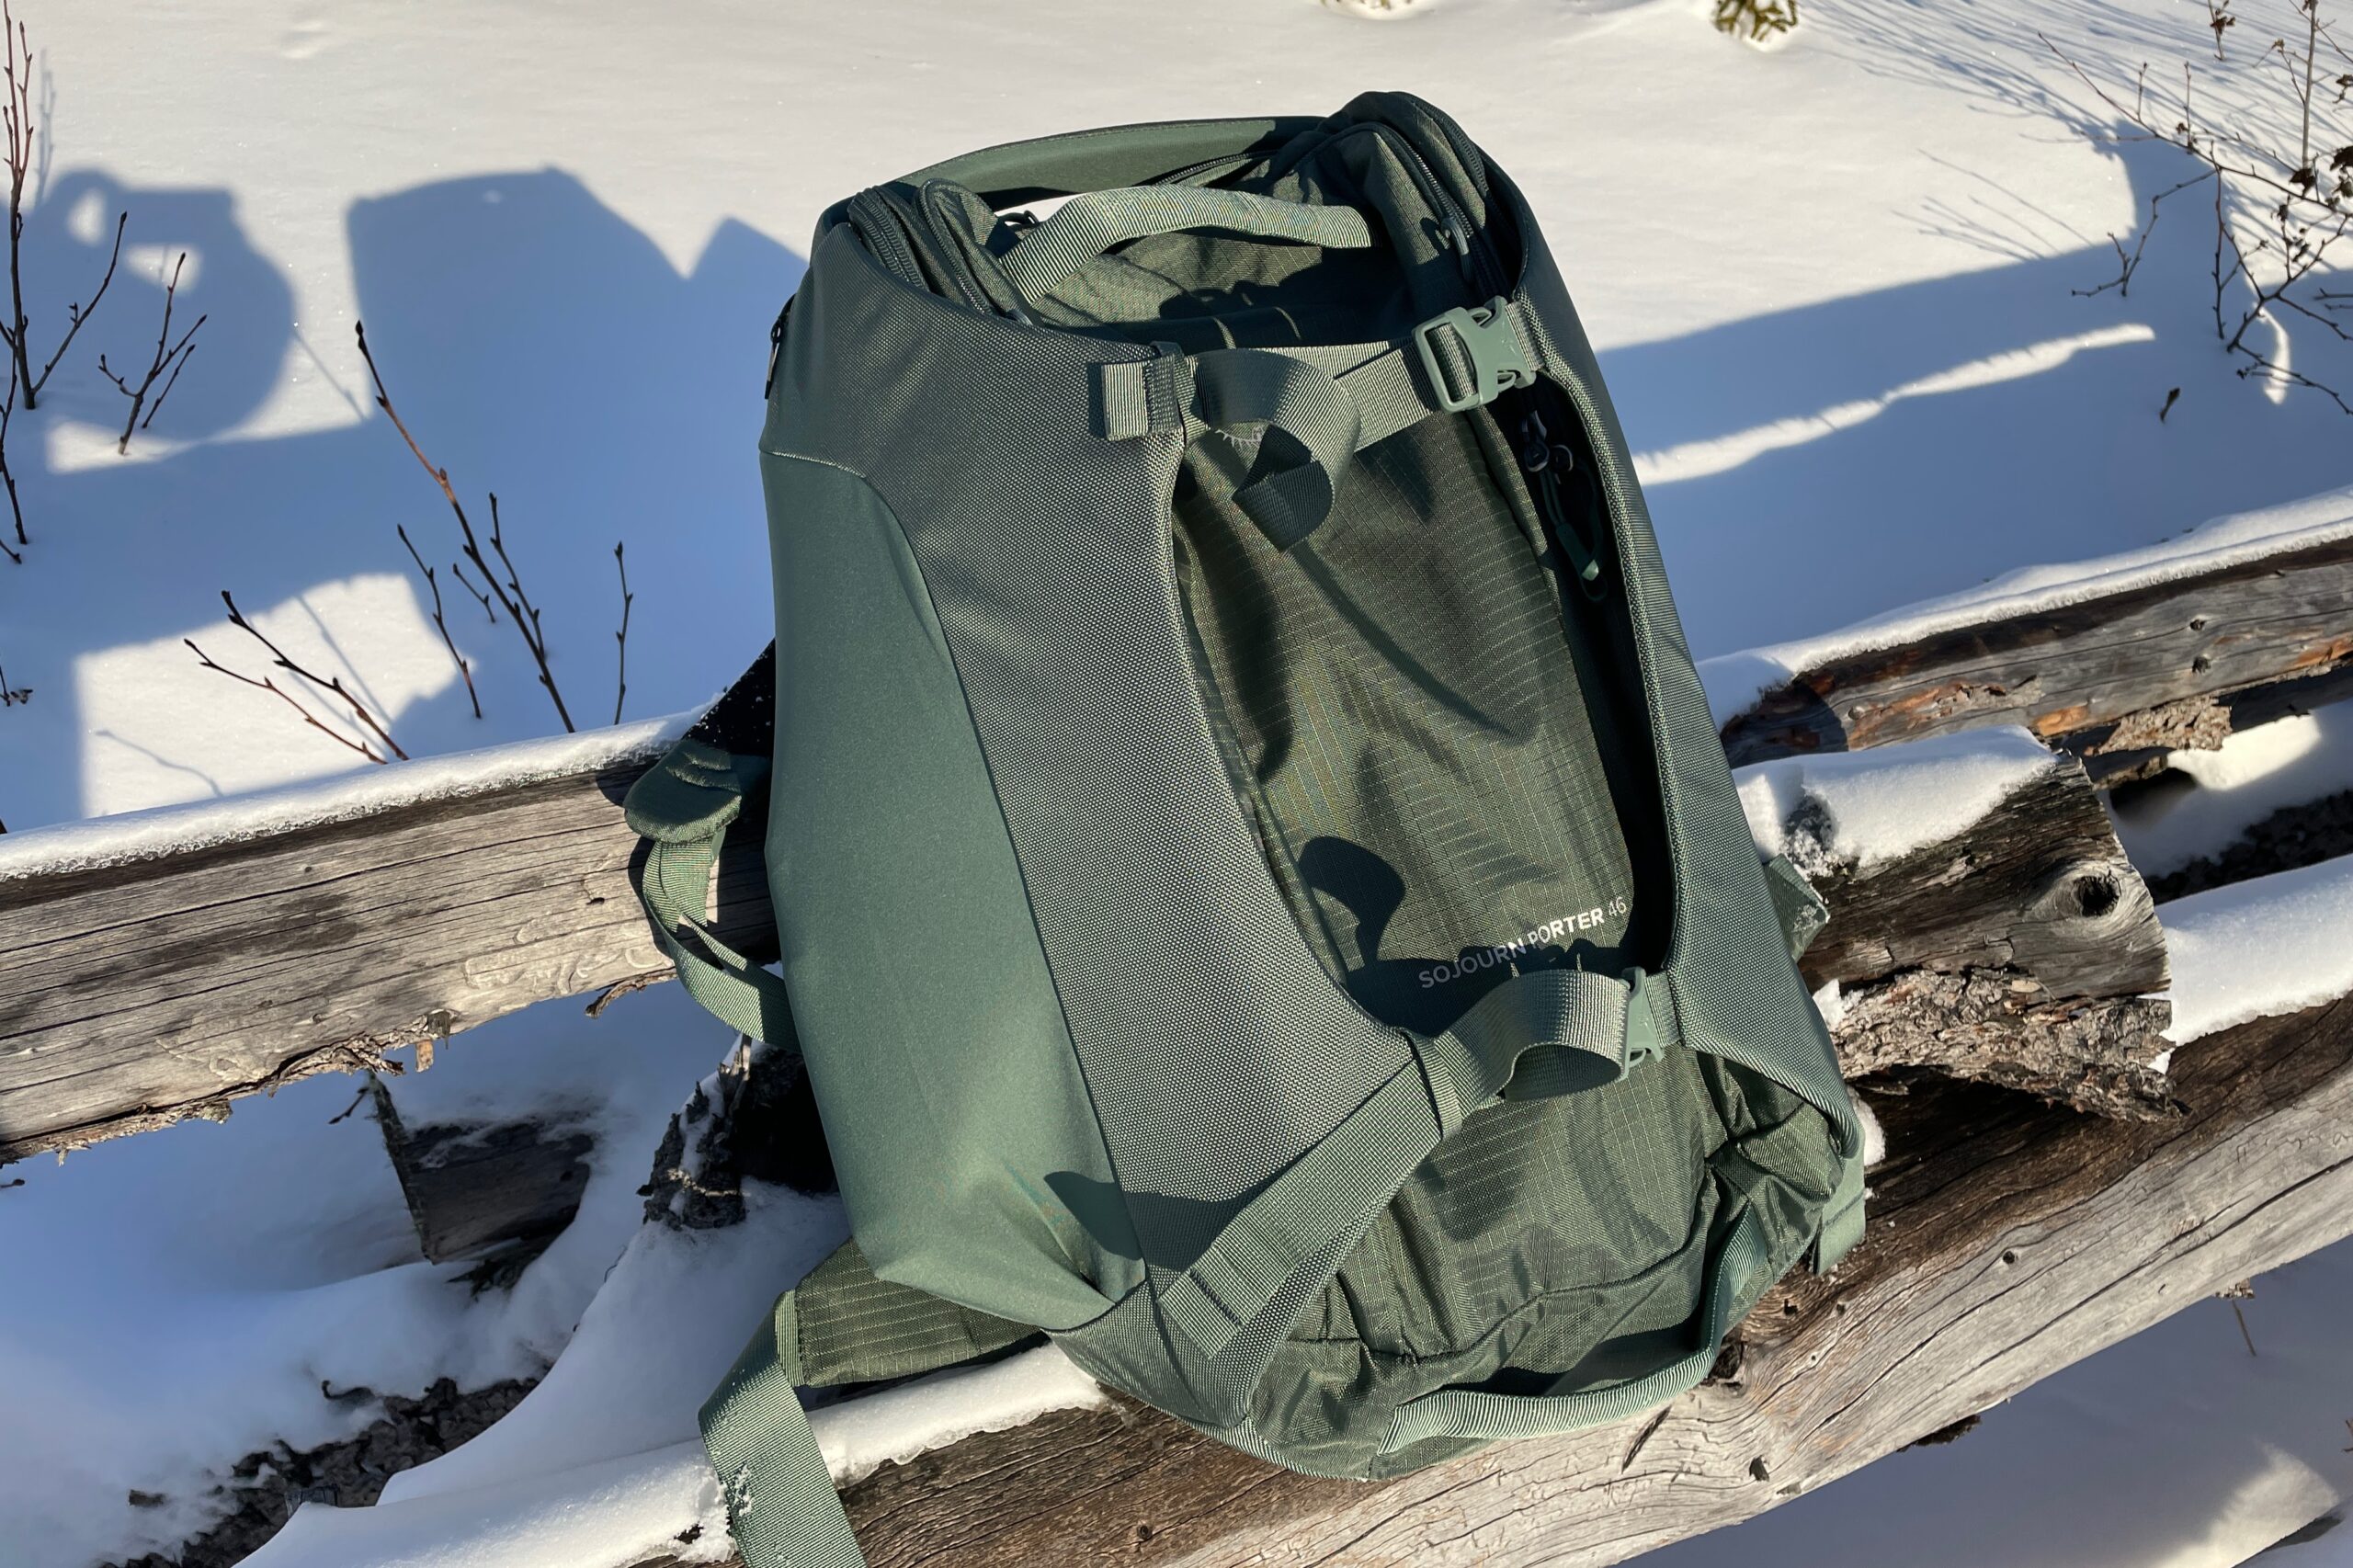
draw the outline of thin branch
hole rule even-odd
[[[127,210],[119,214],[108,267],[87,306],[70,301],[68,308],[69,324],[66,331],[39,375],[29,382],[26,403],[28,408],[35,407],[35,398],[103,297],[117,270],[127,224]]]
[[[426,565],[405,532],[404,526],[396,525],[396,533],[410,554],[428,586],[433,600],[433,620],[455,665],[465,684],[475,718],[480,721],[483,715],[468,661],[459,653],[446,622],[443,602],[435,570]]]
[[[184,250],[176,261],[165,288],[162,324],[153,358],[135,390],[125,377],[113,371],[101,352],[98,368],[131,402],[131,410],[118,445],[119,455],[126,455],[134,432],[144,427],[140,415],[145,408],[148,425],[178,379],[179,371],[193,353],[192,340],[209,317],[201,314],[175,345],[170,339],[176,289],[188,254]],[[152,408],[147,402],[156,381],[169,372],[162,392],[155,395]]]
[[[0,103],[0,123],[4,123],[8,185],[8,261],[10,309],[6,323],[0,323],[0,345],[5,345],[28,411],[37,407],[39,394],[76,335],[96,310],[111,281],[119,259],[127,212],[119,215],[108,267],[86,308],[78,302],[69,305],[69,325],[56,349],[38,375],[32,372],[22,271],[22,242],[26,214],[25,187],[39,142],[31,102],[32,57],[26,28],[15,19],[7,0],[0,0],[0,78],[5,78],[5,103]]]
[[[7,460],[6,445],[10,424],[15,415],[19,381],[14,357],[7,358],[7,384],[5,396],[0,398],[0,485],[4,485],[11,511],[17,545],[20,547],[28,544],[17,483]],[[24,564],[24,557],[17,549],[10,548],[5,540],[0,540],[0,553],[6,553],[15,564]]]
[[[614,553],[620,576],[622,608],[620,628],[617,631],[617,689],[613,722],[618,725],[621,721],[623,704],[626,695],[626,642],[633,597],[627,581],[623,542],[617,542]]]
[[[352,739],[317,718],[301,702],[267,677],[258,678],[246,676],[216,663],[188,638],[182,641],[196,655],[204,668],[217,672],[244,685],[270,692],[293,709],[306,723],[342,745],[380,765],[385,764],[388,760],[367,744]]]
[[[401,760],[408,760],[407,755],[393,740],[385,725],[378,721],[362,703],[345,687],[339,677],[324,677],[296,663],[240,613],[227,589],[221,592],[231,625],[251,635],[270,655],[274,665],[319,689],[336,697],[350,710],[355,719],[380,740],[385,748]]]
[[[2353,333],[2329,316],[2340,307],[2330,290],[2314,290],[2308,301],[2293,294],[2327,267],[2331,250],[2353,230],[2353,145],[2331,154],[2325,179],[2317,165],[2315,106],[2323,50],[2352,62],[2321,17],[2320,0],[2297,0],[2308,27],[2302,54],[2275,39],[2263,52],[2277,57],[2298,112],[2297,152],[2291,159],[2230,131],[2202,127],[2199,122],[2194,72],[2184,63],[2177,117],[2150,105],[2145,64],[2136,74],[2129,108],[2042,34],[2036,35],[2095,97],[2139,135],[2114,134],[2109,141],[2162,142],[2202,164],[2204,172],[2152,198],[2148,220],[2130,253],[2111,235],[2120,268],[2116,278],[2080,295],[2128,290],[2165,198],[2202,180],[2213,180],[2212,312],[2216,335],[2227,355],[2250,361],[2235,371],[2241,378],[2318,391],[2350,415],[2353,403],[2319,380],[2256,349],[2248,339],[2259,322],[2285,338],[2290,313],[2319,325],[2341,342],[2353,342]],[[2225,30],[2234,25],[2228,0],[2208,0],[2208,17],[2219,60]],[[2247,294],[2234,321],[2224,306],[2240,282]],[[2351,73],[2336,86],[2353,88]]]
[[[462,562],[453,562],[451,569],[456,579],[483,608],[490,624],[498,625],[498,619],[495,608],[488,594],[474,587],[472,582],[465,575]]]
[[[483,552],[472,525],[445,469],[432,463],[395,409],[365,336],[364,324],[355,323],[357,343],[376,388],[376,402],[423,468],[433,479],[450,507],[460,528],[463,553],[481,574],[499,607],[506,609],[538,666],[540,682],[549,694],[566,732],[575,729],[552,675],[537,609],[531,607],[504,544],[495,494],[491,494],[492,547],[508,573],[504,585]],[[468,582],[469,590],[484,597]]]

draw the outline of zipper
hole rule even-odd
[[[1540,413],[1531,407],[1521,421],[1519,463],[1535,490],[1552,537],[1568,558],[1571,573],[1588,599],[1599,603],[1608,593],[1601,562],[1568,515],[1561,494],[1566,476],[1576,469],[1574,449],[1552,439]]]

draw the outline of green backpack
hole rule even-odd
[[[945,1367],[1044,1331],[1092,1376],[1246,1451],[1319,1476],[1388,1477],[1507,1437],[1578,1429],[1654,1406],[1702,1380],[1727,1329],[1811,1246],[1824,1268],[1861,1233],[1861,1132],[1793,959],[1823,912],[1786,865],[1761,866],[1679,628],[1624,442],[1563,287],[1522,196],[1449,119],[1410,96],[1367,94],[1332,118],[1179,122],[1088,131],[982,151],[863,192],[823,216],[803,282],[778,326],[762,452],[778,595],[774,757],[685,742],[631,792],[647,905],[688,990],[729,1024],[803,1052],[856,1239],[786,1296],[702,1414],[739,1549],[752,1568],[861,1561],[793,1389]],[[701,918],[718,841],[762,782],[782,979],[722,947]]]

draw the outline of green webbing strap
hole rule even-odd
[[[1279,550],[1288,550],[1313,532],[1331,509],[1340,472],[1358,448],[1359,411],[1356,402],[1328,372],[1297,358],[1256,349],[1225,349],[1195,356],[1191,362],[1192,406],[1204,425],[1222,429],[1263,423],[1268,445],[1262,449],[1261,468],[1267,457],[1285,457],[1290,461],[1240,486],[1233,498]]]
[[[1600,1390],[1567,1395],[1512,1395],[1461,1389],[1444,1389],[1408,1403],[1397,1409],[1382,1445],[1382,1453],[1393,1453],[1432,1438],[1500,1439],[1569,1433],[1625,1418],[1665,1402],[1697,1385],[1709,1374],[1745,1292],[1770,1264],[1766,1244],[1753,1211],[1744,1210],[1721,1249],[1711,1274],[1696,1349],[1642,1378]]]
[[[1299,203],[1241,191],[1164,185],[1096,190],[1074,197],[1045,220],[1024,233],[999,259],[1007,277],[1025,298],[1034,302],[1048,297],[1089,264],[1120,244],[1149,235],[1185,230],[1209,229],[1337,249],[1364,249],[1376,243],[1364,213],[1350,206]]]
[[[1213,1358],[1267,1307],[1305,1261],[1329,1253],[1334,1237],[1358,1235],[1414,1170],[1464,1118],[1519,1084],[1523,1069],[1531,1073],[1524,1095],[1574,1092],[1623,1076],[1631,1041],[1638,1049],[1660,1033],[1655,994],[1637,971],[1635,983],[1586,971],[1543,970],[1514,977],[1488,994],[1448,1032],[1415,1041],[1415,1058],[1389,1077],[1334,1130],[1244,1206],[1195,1264],[1159,1291],[1162,1312],[1202,1354]]]
[[[795,1294],[789,1291],[779,1298],[772,1314],[746,1346],[726,1378],[701,1408],[699,1419],[708,1456],[721,1482],[733,1540],[746,1568],[865,1568],[864,1560],[795,1389],[802,1375]]]
[[[1115,441],[1180,430],[1189,437],[1205,428],[1235,432],[1256,424],[1282,437],[1261,456],[1285,460],[1237,490],[1235,501],[1279,549],[1287,550],[1311,534],[1329,512],[1341,476],[1353,455],[1431,415],[1481,406],[1509,388],[1529,385],[1549,359],[1543,330],[1526,300],[1512,296],[1470,311],[1451,310],[1417,327],[1404,341],[1210,350],[1186,358],[1165,345],[1156,358],[1100,364],[1096,370],[1096,433]]]
[[[1768,888],[1792,960],[1801,957],[1830,920],[1827,904],[1804,875],[1785,856],[1774,855],[1764,860]]]
[[[791,1040],[789,1000],[783,981],[720,941],[705,921],[711,874],[728,827],[741,813],[745,795],[764,782],[768,766],[766,758],[735,755],[688,736],[633,784],[625,799],[626,822],[649,843],[642,866],[632,866],[631,878],[662,950],[674,961],[681,984],[699,1004],[740,1032],[765,1041]]]
[[[724,1486],[733,1538],[747,1568],[862,1568],[862,1557],[795,1391],[799,1387],[878,1381],[932,1371],[1010,1345],[1037,1332],[876,1277],[854,1240],[843,1244],[778,1303],[700,1412],[706,1450]]]

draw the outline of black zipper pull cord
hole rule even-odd
[[[1565,445],[1551,442],[1540,415],[1531,410],[1522,423],[1522,434],[1526,443],[1521,455],[1522,467],[1533,479],[1552,537],[1569,559],[1573,574],[1588,598],[1597,603],[1607,597],[1601,563],[1566,517],[1561,493],[1562,477],[1576,467],[1574,451]]]

